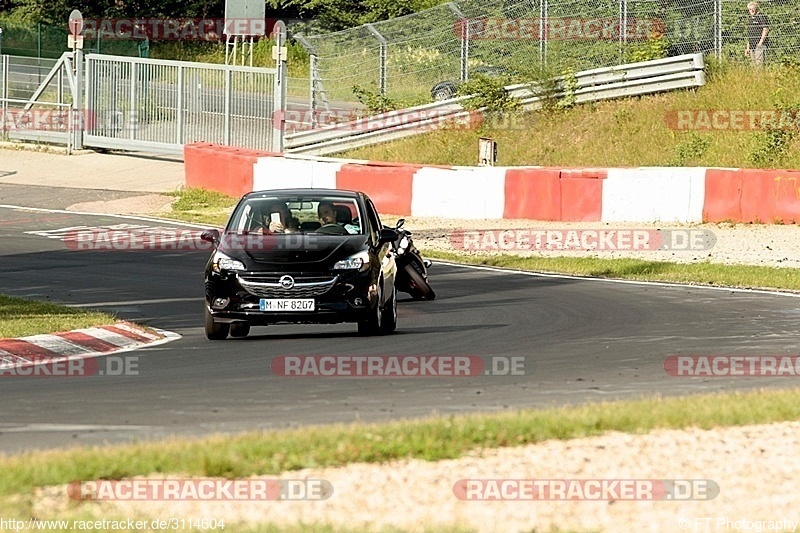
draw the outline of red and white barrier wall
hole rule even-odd
[[[504,167],[451,167],[363,161],[264,152],[199,143],[185,146],[186,185],[220,191],[235,197],[256,190],[304,187],[361,190],[371,197],[380,211],[387,214],[471,219],[520,218],[544,220],[621,222],[713,222],[726,221],[780,223],[800,222],[800,171],[774,170],[664,167],[618,168]]]

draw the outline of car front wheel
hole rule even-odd
[[[210,340],[224,340],[227,338],[230,328],[229,324],[215,323],[213,317],[206,306],[204,319],[206,337]]]
[[[381,330],[381,334],[388,334],[393,332],[396,330],[397,322],[397,300],[396,289],[392,286],[392,294],[383,311]]]
[[[381,279],[378,284],[378,292],[375,306],[370,312],[369,317],[366,319],[358,322],[358,332],[360,335],[367,336],[377,335],[383,333],[383,325],[384,311],[381,310],[382,290],[383,281]]]

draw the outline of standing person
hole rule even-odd
[[[749,15],[749,19],[747,27],[747,47],[745,53],[746,56],[750,57],[754,65],[759,66],[765,65],[766,60],[765,56],[767,43],[767,36],[769,32],[768,20],[765,14],[761,13],[757,2],[752,1],[747,4]]]

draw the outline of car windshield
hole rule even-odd
[[[241,203],[233,214],[227,227],[227,231],[233,233],[315,233],[333,235],[357,235],[364,234],[357,202],[352,198],[329,195],[287,196],[266,195],[249,198]]]

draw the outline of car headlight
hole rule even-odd
[[[222,270],[245,270],[244,264],[240,261],[230,257],[221,252],[216,251],[212,263],[212,270],[219,272]]]
[[[366,271],[369,267],[370,260],[368,251],[362,251],[334,264],[333,269],[350,269],[362,271]]]

